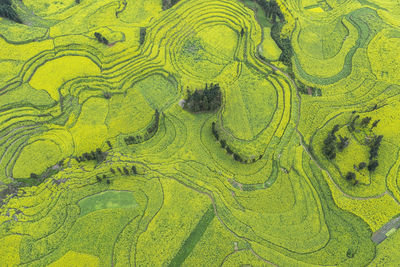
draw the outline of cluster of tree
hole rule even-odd
[[[107,153],[102,151],[100,148],[97,148],[96,151],[92,151],[89,153],[84,153],[80,156],[76,156],[74,157],[75,159],[78,163],[86,161],[95,160],[96,160],[97,163],[101,163],[102,161],[106,159]]]
[[[337,143],[337,147],[340,152],[349,145],[349,138],[347,137],[342,137],[340,134],[339,136],[339,142]]]
[[[11,0],[0,0],[0,17],[1,17],[14,21],[14,22],[22,24],[22,22],[18,15],[14,9],[12,5],[12,4]]]
[[[141,46],[143,43],[144,43],[146,34],[146,29],[145,27],[141,27],[140,30],[140,37],[139,42]]]
[[[128,168],[124,166],[122,169],[119,167],[117,167],[117,171],[122,175],[128,175],[132,174],[133,175],[137,174],[137,171],[136,166],[132,165],[130,169],[128,169]],[[113,174],[116,174],[116,171],[112,168],[110,168],[110,172]]]
[[[336,142],[337,138],[335,134],[339,129],[339,125],[335,125],[334,127],[329,133],[327,137],[324,141],[324,143],[322,149],[323,154],[330,160],[332,160],[336,158]]]
[[[212,132],[214,136],[219,142],[222,148],[225,149],[228,154],[233,155],[234,160],[243,163],[251,163],[256,161],[256,159],[255,158],[249,159],[245,159],[237,153],[234,152],[229,146],[224,139],[220,139],[220,136],[216,128],[216,124],[214,121],[212,124]],[[262,159],[262,155],[260,155],[258,159]]]
[[[366,166],[369,172],[373,172],[379,165],[379,163],[377,159],[378,153],[378,151],[380,147],[383,136],[379,135],[380,136],[374,136],[371,140],[367,141],[369,143],[367,143],[370,149],[369,152],[369,162],[367,166],[366,163],[362,162],[364,167]],[[367,127],[370,123],[372,119],[372,118],[367,116],[367,117],[362,118],[358,125],[357,123],[356,125],[358,119],[361,117],[357,114],[350,122],[348,126],[348,130],[352,132],[356,130],[356,126],[360,127],[361,128],[367,128]],[[380,121],[379,119],[373,122],[370,128],[371,130],[376,127]],[[377,107],[377,105],[376,104],[373,108],[374,111]],[[360,167],[360,165],[358,169],[362,169]]]
[[[76,5],[77,4],[80,4],[81,1],[79,0],[75,0]]]
[[[133,164],[129,170],[125,165],[122,169],[119,167],[117,167],[116,170],[113,168],[111,166],[110,171],[113,175],[116,175],[116,171],[117,170],[121,175],[131,175],[137,174],[137,170],[135,166]],[[110,179],[106,179],[108,178],[106,174],[101,175],[96,175],[96,178],[98,182],[101,182],[105,180],[107,183],[108,184],[112,183]]]
[[[96,37],[97,41],[106,45],[110,44],[109,43],[109,42],[101,33],[95,32],[94,35]]]
[[[165,10],[169,9],[170,8],[176,4],[179,0],[162,0],[162,9]]]
[[[108,177],[104,174],[102,176],[100,175],[96,175],[96,179],[98,183],[99,182],[106,181],[107,184],[111,184],[111,180],[106,178]]]
[[[124,140],[127,145],[136,144],[149,140],[150,138],[154,136],[154,135],[158,130],[159,126],[160,114],[158,110],[156,109],[155,111],[154,118],[151,124],[147,127],[146,132],[142,137],[142,135],[130,136],[124,138]]]
[[[383,136],[384,135],[380,135],[378,136],[374,136],[372,140],[369,144],[369,149],[370,147],[369,154],[369,159],[370,161],[368,165],[368,170],[371,172],[375,171],[375,170],[379,165],[377,158],[378,154],[378,151],[380,147]]]
[[[356,124],[357,120],[361,117],[358,115],[356,115],[350,122],[348,126],[349,131],[352,132],[356,130]],[[367,116],[367,117],[362,118],[362,119],[359,124],[359,127],[364,128],[366,128],[369,124],[372,118]],[[371,130],[377,126],[380,120],[375,120],[372,124],[370,128]]]
[[[276,22],[276,18],[279,18],[282,22],[284,19],[284,17],[276,1],[274,0],[269,1],[263,0],[255,0],[256,3],[262,8],[266,15],[266,17],[272,20],[272,24]]]
[[[187,92],[188,96],[185,101],[184,108],[192,112],[204,112],[217,110],[221,106],[222,100],[222,96],[219,84],[212,84],[212,83],[208,86],[206,83],[205,89],[198,90],[197,88],[192,94],[189,90]]]

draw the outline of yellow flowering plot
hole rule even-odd
[[[195,192],[175,181],[164,179],[162,181],[164,196],[163,209],[159,212],[149,225],[146,232],[139,236],[136,255],[137,259],[136,264],[140,266],[144,265],[159,266],[172,260],[172,259],[179,250],[182,243],[187,237],[206,210],[210,202],[208,197]],[[184,214],[184,216],[178,216],[178,214]],[[158,257],[154,257],[155,253]]]
[[[19,251],[19,247],[22,237],[23,236],[17,235],[8,235],[0,240],[0,265],[3,266],[17,266],[20,262]]]
[[[31,42],[26,44],[16,45],[11,44],[6,41],[2,38],[0,38],[0,57],[2,61],[6,59],[19,60],[27,60],[36,55],[42,51],[52,49],[53,47],[53,41],[49,40],[38,42]]]
[[[213,55],[213,57],[226,59],[227,60],[232,60],[237,46],[238,34],[231,28],[227,26],[223,25],[211,25],[210,27],[205,27],[198,32],[197,35],[202,41],[202,44],[207,52]]]
[[[83,106],[80,115],[76,123],[70,130],[74,140],[74,150],[75,154],[79,154],[87,152],[94,150],[102,145],[106,138],[108,133],[107,126],[105,125],[105,121],[108,111],[108,104],[106,99],[96,98],[90,98]]]
[[[277,90],[271,82],[265,78],[266,75],[256,73],[254,69],[248,67],[244,65],[241,69],[241,74],[238,80],[232,84],[226,86],[225,98],[226,100],[222,118],[223,126],[232,133],[235,137],[248,140],[253,138],[267,127],[276,113]]]
[[[354,198],[344,195],[341,191],[333,182],[330,178],[326,177],[326,179],[331,189],[333,198],[338,207],[342,209],[353,213],[360,217],[370,226],[372,231],[376,231],[386,223],[394,216],[400,213],[400,207],[396,201],[389,195],[385,193],[385,194],[379,197],[362,198]]]
[[[224,227],[218,219],[214,217],[204,234],[198,243],[194,248],[192,252],[183,263],[184,266],[215,266],[219,265],[228,254],[232,253],[236,249],[243,248],[242,241],[237,237],[236,237]]]
[[[120,12],[121,12],[119,16],[123,21],[133,23],[138,23],[142,24],[148,22],[152,18],[157,16],[162,10],[161,1],[155,0],[143,0],[129,1],[123,0],[122,2],[127,2],[121,5]],[[140,12],[137,11],[140,10]]]
[[[376,253],[374,260],[371,262],[369,266],[397,266],[400,261],[400,255],[398,251],[400,244],[400,231],[396,229],[396,231],[381,243],[377,246]]]
[[[128,89],[125,95],[116,95],[112,97],[109,101],[109,112],[106,119],[106,124],[108,127],[108,136],[113,137],[122,133],[124,134],[138,131],[143,128],[151,122],[154,112],[154,111],[149,105],[141,93],[133,88]]]
[[[59,95],[58,90],[61,85],[71,79],[79,77],[83,77],[91,75],[99,75],[100,71],[99,67],[91,60],[89,58],[80,56],[65,56],[63,57],[57,58],[47,62],[43,65],[38,68],[33,75],[29,83],[33,87],[37,89],[42,89],[46,90],[53,99],[59,101]]]
[[[50,166],[58,161],[62,159],[62,152],[59,148],[58,145],[50,140],[39,140],[27,146],[23,149],[17,160],[13,170],[13,174],[15,178],[28,178],[31,173],[39,174],[46,170]]]
[[[80,253],[73,251],[69,251],[59,259],[51,264],[47,265],[49,267],[62,267],[66,266],[71,267],[95,267],[100,266],[100,262],[98,257],[92,255],[81,253]]]
[[[400,36],[398,32],[392,31],[388,29],[384,29],[383,31],[376,35],[376,36],[368,47],[368,56],[371,63],[371,67],[375,75],[379,79],[384,80],[395,83],[400,81],[400,64],[397,59],[400,55],[400,53],[397,48],[400,46]]]
[[[315,46],[311,46],[302,45],[302,39],[307,40],[314,40],[318,41],[327,33],[321,32],[310,32],[308,37],[303,38],[300,36],[307,32],[300,27],[297,27],[293,33],[293,39],[292,44],[295,53],[303,70],[310,75],[321,77],[330,77],[340,72],[343,68],[346,56],[351,48],[354,47],[359,36],[357,30],[347,19],[343,19],[342,22],[345,27],[349,30],[348,36],[344,39],[338,39],[334,42],[339,42],[343,44],[339,46],[341,50],[332,57],[322,60],[315,57],[316,53],[318,56],[318,50],[315,49]],[[327,51],[326,54],[332,54],[332,51]],[[328,49],[335,48],[331,44]],[[308,29],[306,25],[304,29]],[[322,42],[319,47],[322,47]]]

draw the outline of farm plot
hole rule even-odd
[[[0,226],[0,265],[45,266],[147,266],[229,266],[242,265],[333,266],[337,265],[364,266],[374,261],[375,247],[370,235],[400,211],[398,111],[399,103],[396,64],[385,56],[392,53],[398,29],[385,30],[388,25],[376,6],[352,1],[276,1],[287,21],[280,34],[290,40],[293,51],[292,64],[281,69],[273,64],[287,51],[276,44],[270,35],[275,23],[266,14],[260,26],[258,5],[227,0],[182,0],[168,9],[159,1],[61,1],[50,4],[44,1],[25,1],[18,4],[20,14],[26,25],[7,27],[13,22],[0,20],[2,46],[0,65],[11,66],[0,83],[0,177],[1,185]],[[214,112],[191,112],[181,107],[185,97],[196,89],[201,92],[211,84],[218,84],[222,97],[221,106]],[[322,148],[336,124],[336,138],[346,140],[334,159],[328,160]],[[321,89],[322,96],[300,95],[296,83]],[[356,179],[345,179],[347,172],[357,172]],[[369,171],[371,160],[379,160],[379,165]],[[371,143],[379,147],[370,159]],[[387,254],[378,249],[377,262]],[[370,164],[361,168],[361,161]]]

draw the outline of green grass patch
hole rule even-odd
[[[78,202],[79,206],[80,206],[81,210],[80,216],[83,216],[89,213],[99,210],[104,209],[127,208],[131,208],[136,207],[137,203],[132,192],[126,191],[104,191],[106,192],[99,193],[83,199]]]

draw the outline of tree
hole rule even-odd
[[[346,177],[345,175],[346,180],[351,181],[351,180],[355,180],[356,176],[356,174],[352,172],[347,172]]]
[[[99,182],[101,181],[101,177],[98,175],[96,175],[96,179],[98,183]]]
[[[234,159],[235,160],[240,162],[244,161],[243,160],[239,154],[234,153],[233,155]]]
[[[369,172],[371,172],[375,171],[375,170],[378,166],[379,165],[377,160],[373,160],[369,162],[368,167],[367,167]]]
[[[140,29],[140,33],[139,44],[142,45],[144,43],[146,34],[146,29],[145,27],[141,27]]]
[[[331,132],[333,136],[340,128],[340,127],[337,123],[333,128]]]
[[[352,120],[348,126],[349,131],[351,132],[355,130],[355,124],[356,120],[361,116],[357,115],[352,119]]]
[[[226,141],[222,139],[221,138],[220,143],[222,148],[225,148],[226,146]]]
[[[113,148],[110,141],[107,141],[107,144],[110,148],[111,150]]]
[[[244,31],[243,27],[242,29],[241,27],[241,32],[240,33],[241,37],[243,37],[245,32]]]
[[[79,0],[75,0],[76,5],[77,4],[80,4],[81,1]]]
[[[359,171],[360,170],[364,169],[367,165],[365,162],[360,162],[358,166]]]
[[[115,174],[115,170],[112,168],[110,168],[111,173],[114,174]]]
[[[10,0],[1,0],[0,3],[0,17],[2,17],[15,22],[18,23],[22,24],[22,22],[18,15],[14,9]]]
[[[94,35],[96,37],[97,41],[106,45],[110,44],[109,43],[107,39],[103,36],[102,35],[101,33],[95,32]]]
[[[35,174],[36,173],[31,173],[30,176],[30,178],[35,179],[39,179],[39,175]]]
[[[355,252],[351,249],[349,248],[346,253],[346,256],[349,258],[353,258],[355,254]]]
[[[323,154],[330,160],[333,160],[336,156],[335,145],[336,139],[337,139],[335,135],[336,129],[337,127],[335,126],[332,131],[328,134],[327,138],[324,140],[324,144],[322,150]]]
[[[216,123],[214,122],[212,122],[212,132],[214,136],[218,141],[219,139],[219,135],[217,130],[215,126],[216,126]]]
[[[337,145],[337,146],[339,150],[340,151],[341,151],[349,145],[349,138],[347,137],[342,137],[340,134],[339,136],[340,141]]]
[[[369,150],[370,156],[369,158],[370,160],[376,158],[378,155],[378,151],[381,144],[381,141],[383,137],[383,135],[378,135],[380,136],[374,136],[371,143],[370,144],[370,152]]]
[[[367,117],[363,118],[360,125],[363,127],[366,127],[369,123],[371,121],[371,117]]]
[[[379,120],[375,120],[372,125],[371,128],[371,130],[376,127],[380,120],[379,118]]]
[[[133,173],[133,174],[137,174],[137,170],[135,166],[133,164],[131,168]]]
[[[104,92],[103,95],[105,99],[110,99],[111,97],[111,93],[109,92]]]
[[[125,175],[129,175],[129,172],[127,168],[125,167],[123,167],[123,170]]]

